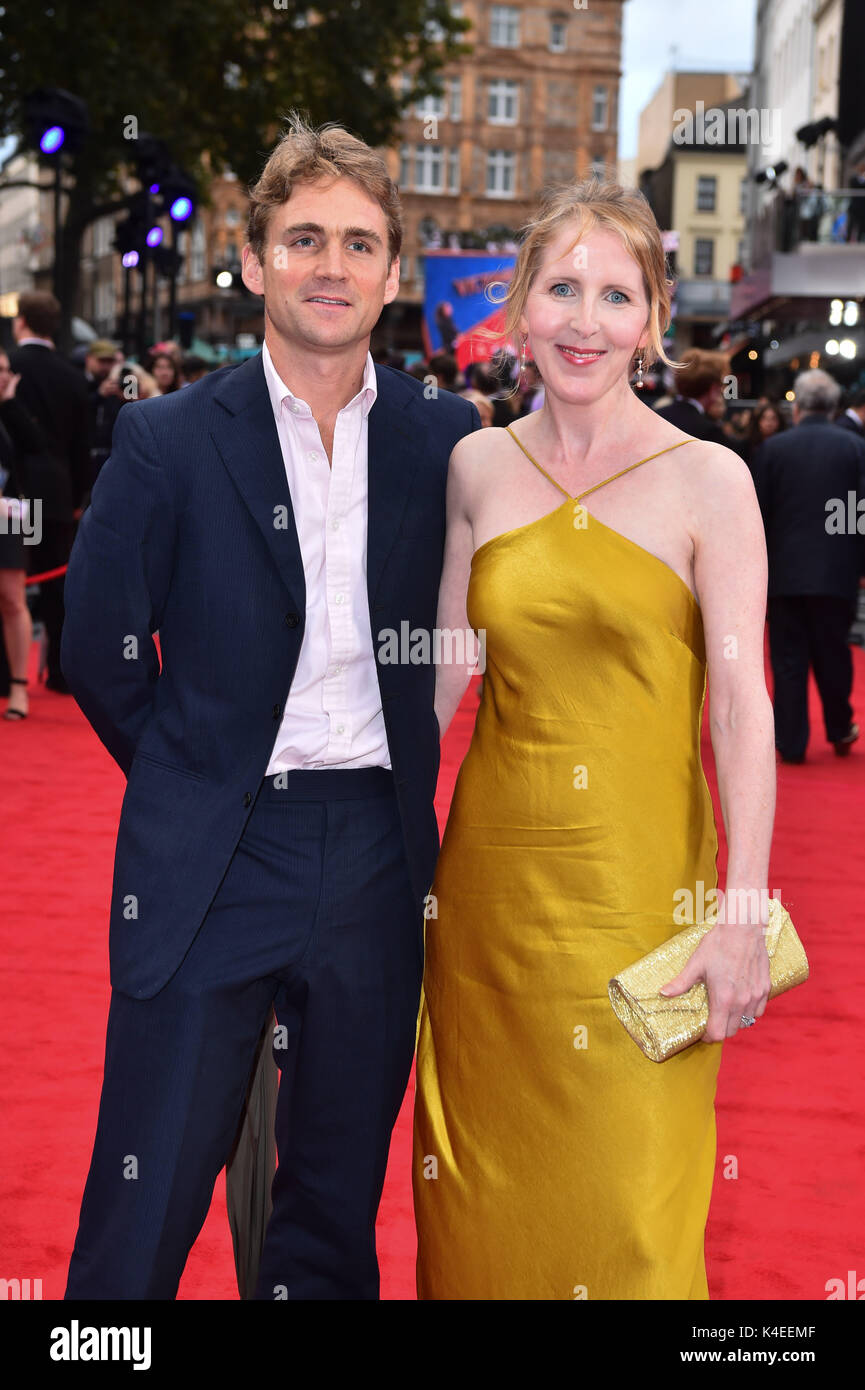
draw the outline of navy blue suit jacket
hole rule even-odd
[[[860,575],[865,573],[865,536],[855,529],[837,533],[827,529],[828,505],[832,498],[842,502],[844,523],[850,524],[848,493],[854,493],[857,501],[865,497],[865,441],[816,413],[808,413],[796,427],[770,436],[758,446],[750,465],[764,523],[768,558],[768,596],[829,595],[856,601]]]
[[[173,976],[197,932],[236,848],[269,760],[297,663],[305,626],[305,581],[289,490],[260,354],[171,395],[126,405],[118,416],[111,450],[79,525],[66,577],[61,669],[87,719],[127,777],[117,837],[110,920],[111,985],[135,997],[150,998]],[[459,438],[481,425],[475,406],[447,392],[426,400],[422,382],[377,365],[377,397],[368,416],[369,475],[367,590],[374,649],[381,629],[434,629],[445,533],[445,489],[449,454]],[[439,762],[439,734],[434,712],[434,666],[376,663],[411,883],[417,895],[421,933],[423,899],[431,884],[439,843],[433,800]],[[152,637],[158,633],[163,669]]]

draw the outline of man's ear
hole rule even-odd
[[[393,258],[387,277],[383,303],[388,304],[394,299],[399,289],[400,271],[400,259],[398,255]]]
[[[264,296],[264,287],[262,267],[250,244],[248,243],[242,248],[241,257],[241,277],[245,286],[253,293],[260,296]]]

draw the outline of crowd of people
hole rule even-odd
[[[91,489],[111,450],[113,430],[120,409],[129,402],[177,391],[206,375],[210,365],[199,355],[183,354],[174,341],[154,344],[141,364],[129,360],[116,342],[95,338],[66,358],[55,346],[62,306],[48,291],[21,294],[12,327],[16,347],[8,353],[0,348],[0,612],[4,642],[0,642],[0,693],[9,697],[3,716],[8,721],[25,719],[29,713],[27,668],[35,618],[44,628],[44,652],[41,668],[47,689],[69,694],[59,661],[63,618],[63,570],[69,558],[78,520],[89,502]],[[30,604],[27,599],[28,580],[35,593]]]
[[[845,496],[849,482],[865,497],[865,470],[859,476],[845,439],[838,440],[840,430],[865,444],[865,386],[843,391],[826,372],[803,372],[797,381],[793,404],[765,396],[743,403],[732,392],[728,358],[723,353],[694,348],[684,353],[674,377],[675,395],[647,391],[643,398],[664,418],[696,438],[718,441],[738,453],[752,470],[768,538],[770,648],[775,683],[776,741],[781,761],[803,762],[808,741],[807,682],[812,669],[822,701],[827,738],[842,756],[858,735],[849,698],[852,681],[851,644],[863,644],[857,623],[859,577],[865,574],[865,538],[852,537],[844,557],[813,528],[813,507],[822,519],[830,497]],[[64,570],[77,526],[110,449],[118,412],[130,402],[176,391],[200,380],[211,369],[200,355],[184,353],[174,341],[153,344],[142,363],[129,360],[117,342],[97,338],[65,357],[55,347],[61,307],[49,292],[22,294],[13,324],[16,348],[10,355],[0,350],[0,693],[8,697],[4,719],[28,717],[27,662],[36,618],[45,630],[40,673],[51,690],[70,693],[60,667]],[[441,351],[408,365],[405,355],[381,347],[373,359],[423,381],[430,389],[449,391],[472,401],[484,427],[504,428],[543,405],[544,387],[536,364],[500,350],[462,370],[454,353]],[[793,428],[807,418],[833,426],[819,435],[821,470],[810,468],[811,432]],[[15,499],[40,499],[41,518],[26,514],[27,503]],[[40,582],[28,604],[28,578],[59,572]],[[26,507],[19,524],[12,521],[16,505]]]

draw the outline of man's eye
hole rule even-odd
[[[313,238],[308,235],[304,235],[298,238],[291,244],[295,245],[299,245],[303,242],[313,242]]]
[[[371,250],[367,243],[358,240],[351,243],[350,244],[351,247],[361,247],[365,251]]]

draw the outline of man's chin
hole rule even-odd
[[[300,349],[314,351],[343,350],[368,340],[372,326],[370,321],[361,322],[353,322],[311,323],[307,321],[283,326],[278,324],[274,325],[279,335],[288,343]]]

